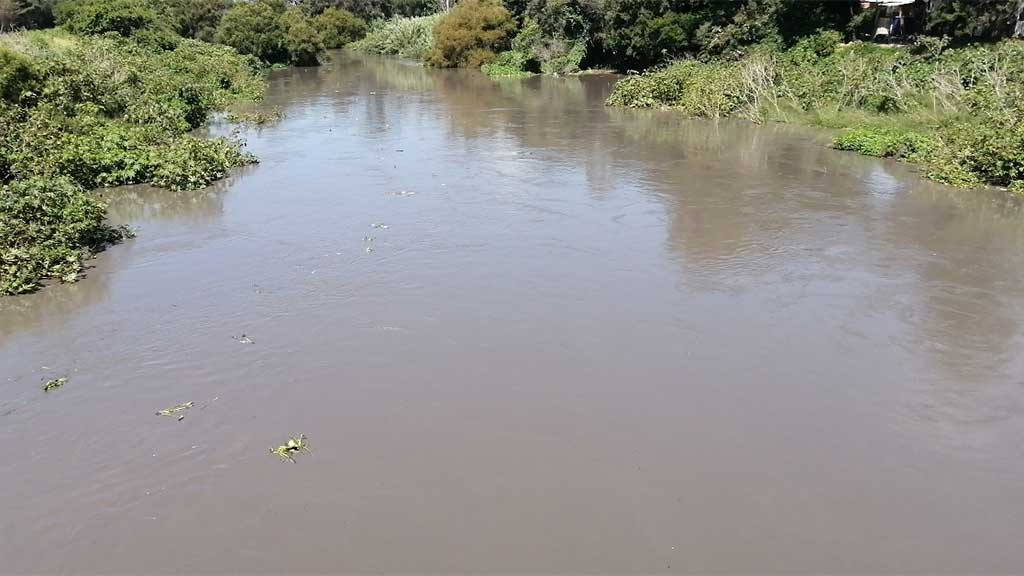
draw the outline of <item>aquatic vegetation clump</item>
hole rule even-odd
[[[42,388],[44,392],[49,392],[57,389],[62,387],[66,384],[68,379],[65,376],[60,378],[54,379],[45,382]]]
[[[294,463],[294,455],[303,451],[311,453],[308,447],[307,437],[302,434],[289,438],[285,444],[270,448],[270,452],[280,457],[282,460]]]
[[[37,289],[45,279],[54,278],[67,282],[76,281],[83,268],[83,261],[92,253],[131,234],[127,229],[112,227],[104,223],[105,205],[72,180],[66,177],[48,178],[36,178],[18,180],[0,187],[0,294],[5,295],[25,293]]]

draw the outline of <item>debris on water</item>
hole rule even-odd
[[[53,379],[46,382],[42,387],[43,391],[46,392],[57,389],[61,387],[69,380],[65,377],[61,377],[59,378]]]
[[[237,337],[231,337],[238,342],[244,344],[254,344],[254,341],[245,334],[244,333]]]
[[[410,191],[402,190],[400,191],[391,193],[395,196],[403,197],[408,196],[412,196],[416,194],[416,192],[414,191]]]
[[[155,414],[163,416],[176,416],[178,421],[184,420],[184,414],[178,414],[193,407],[194,402],[190,401],[159,411]]]
[[[311,453],[308,447],[307,438],[303,433],[297,436],[289,438],[287,442],[274,448],[270,448],[270,452],[278,456],[283,460],[295,463],[293,455],[302,451]]]
[[[404,152],[404,149],[396,149],[396,152]]]
[[[382,223],[373,223],[372,222],[371,227],[375,229],[381,229],[385,230],[389,229],[389,225]]]

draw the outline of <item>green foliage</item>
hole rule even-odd
[[[435,39],[434,46],[425,61],[430,65],[438,67],[464,67],[477,68],[494,60],[497,52],[509,47],[509,43],[515,31],[515,21],[499,0],[464,0],[443,17],[434,30]]]
[[[345,10],[331,7],[325,10],[315,18],[315,25],[322,37],[325,47],[331,49],[341,48],[350,43],[360,39],[366,35],[368,27],[364,20]]]
[[[850,130],[833,140],[833,147],[837,149],[855,151],[865,155],[880,157],[887,157],[913,160],[926,158],[929,154],[934,153],[938,146],[936,142],[931,138],[922,134],[895,129],[885,128],[863,127]]]
[[[627,77],[618,83],[608,101],[609,105],[676,108],[694,116],[711,117],[734,114],[758,120],[768,117],[786,120],[792,116],[808,121],[851,129],[834,141],[835,148],[874,156],[891,157],[922,164],[930,178],[957,185],[990,184],[1005,186],[1024,179],[1024,46],[1018,41],[948,50],[942,42],[925,42],[911,50],[897,50],[866,44],[841,45],[838,32],[825,32],[798,40],[790,49],[782,51],[769,47],[756,48],[739,61],[686,61],[646,74]]]
[[[110,227],[104,224],[105,206],[72,180],[65,178],[44,179],[34,178],[15,182],[0,187],[0,294],[16,294],[29,292],[39,287],[42,280],[48,278],[58,278],[65,281],[74,281],[83,267],[82,261],[89,253],[126,236],[127,231]]]
[[[280,20],[284,13],[284,3],[267,0],[258,0],[254,2],[235,3],[222,17],[215,34],[215,40],[219,43],[234,47],[239,53],[251,55],[265,62],[271,63],[286,62],[289,58],[286,35],[286,28]]]
[[[529,61],[529,56],[521,51],[513,50],[500,53],[493,62],[482,65],[481,70],[490,77],[495,78],[516,78],[525,77],[532,74],[527,69]]]
[[[172,24],[178,34],[186,38],[193,38],[212,42],[221,18],[231,5],[231,0],[164,0],[161,6],[167,18]]]
[[[15,53],[0,46],[0,99],[16,104],[33,99],[40,89],[40,84],[38,74],[30,60],[19,54]]]
[[[235,167],[256,162],[255,157],[242,151],[238,143],[222,139],[205,140],[189,136],[182,136],[161,147],[155,157],[153,173],[150,179],[153,184],[175,190],[191,190],[201,188],[227,175],[229,169]]]
[[[1017,15],[1018,3],[1014,0],[946,0],[934,5],[930,11],[927,23],[927,33],[936,36],[946,36],[962,42],[977,39],[990,40],[1010,37],[1014,31]]]
[[[393,16],[418,16],[432,14],[434,10],[423,11],[422,7],[418,9],[412,1],[380,0],[298,0],[297,4],[302,8],[305,13],[311,16],[316,16],[331,8],[347,11],[366,21],[387,19]],[[421,4],[428,1],[422,0]]]
[[[443,16],[439,14],[430,16],[406,18],[394,18],[380,22],[374,25],[364,38],[349,45],[350,49],[367,54],[392,55],[407,58],[422,59],[432,50],[434,43],[434,29]]]
[[[785,45],[824,27],[848,33],[859,8],[858,0],[740,0],[725,2],[718,0],[606,0],[602,8],[605,15],[603,31],[607,47],[622,67],[646,67],[685,57],[737,56],[749,46],[757,44]]]
[[[150,2],[135,0],[64,0],[57,5],[55,13],[57,23],[77,34],[96,35],[111,32],[127,37],[139,30],[155,26],[158,21],[157,14]]]
[[[174,32],[170,21],[160,15],[150,0],[63,0],[56,5],[54,13],[57,22],[70,32],[85,35],[99,35],[111,33],[133,38],[147,45],[163,49],[173,49],[177,43],[178,37]]]
[[[46,31],[0,36],[0,74],[19,81],[4,82],[5,94],[0,100],[0,191],[0,293],[18,293],[34,289],[44,277],[75,278],[84,256],[106,243],[118,240],[123,234],[102,225],[104,209],[86,190],[93,187],[146,182],[177,189],[201,187],[226,174],[229,168],[254,161],[237,143],[221,140],[200,140],[186,133],[203,124],[210,113],[240,100],[252,100],[261,96],[264,83],[255,62],[226,47],[185,39],[172,51],[157,50],[118,35],[73,36],[61,31]],[[26,78],[32,89],[25,91]]]
[[[290,63],[297,66],[315,66],[319,64],[319,56],[326,50],[321,34],[312,21],[299,8],[290,8],[279,18],[285,33],[285,45],[289,58]]]
[[[726,116],[739,111],[744,102],[744,87],[738,65],[729,63],[719,64],[708,64],[690,60],[677,63],[665,69],[626,78],[618,83],[608,101],[608,105],[636,107],[668,107],[680,110],[689,115],[699,117],[716,117]]]

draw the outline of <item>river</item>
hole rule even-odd
[[[327,67],[274,72],[265,106],[285,112],[281,122],[240,132],[262,162],[205,191],[180,194],[137,187],[105,191],[113,220],[138,228],[138,237],[99,255],[82,281],[0,301],[0,570],[8,573],[561,572],[1022,572],[1024,566],[1024,218],[1019,205],[998,192],[952,189],[926,182],[907,166],[827,149],[828,133],[792,126],[686,120],[673,113],[605,108],[613,78],[601,75],[494,82],[477,73],[431,70],[394,60],[340,56]],[[302,432],[312,448],[288,464],[267,450]],[[189,400],[181,421],[154,412]],[[65,387],[44,394],[41,382],[67,375]]]

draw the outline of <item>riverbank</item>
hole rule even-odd
[[[996,185],[1024,193],[1024,41],[1006,41],[997,44],[947,49],[939,42],[926,42],[911,48],[884,47],[866,43],[841,44],[837,33],[821,33],[802,40],[786,51],[758,47],[740,60],[711,62],[685,61],[622,80],[608,100],[608,105],[644,108],[670,108],[694,117],[712,118],[738,116],[755,121],[793,122],[842,129],[832,146],[872,156],[897,158],[920,166],[927,178],[958,186]]]
[[[265,86],[260,63],[230,48],[182,38],[169,51],[134,39],[114,36],[79,36],[58,29],[0,35],[0,270],[0,295],[32,291],[50,277],[72,282],[83,269],[83,260],[105,245],[123,238],[130,233],[104,224],[105,206],[90,190],[99,187],[146,183],[174,190],[197,189],[225,176],[231,168],[254,162],[255,157],[245,152],[241,142],[223,138],[205,139],[188,134],[212,114],[236,103],[261,99]]]

